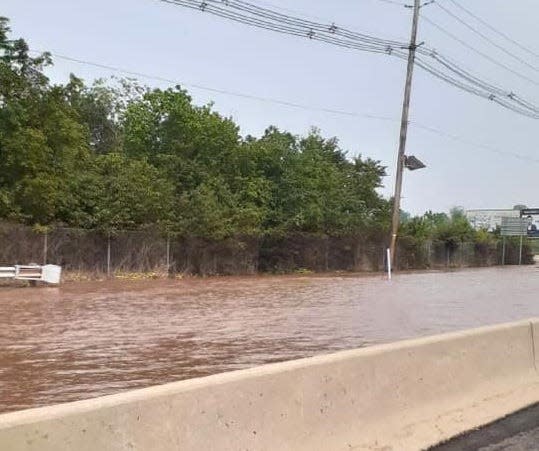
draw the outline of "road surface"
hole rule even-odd
[[[431,448],[431,451],[526,451],[539,450],[539,403],[532,406],[517,412],[503,419],[497,421],[477,430],[465,434],[440,445]]]

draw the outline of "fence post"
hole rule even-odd
[[[167,234],[166,249],[166,258],[167,274],[170,273],[170,234]]]
[[[329,269],[329,238],[327,235],[325,238],[325,256],[324,254],[325,262],[325,271],[328,271]]]
[[[387,266],[388,280],[391,280],[392,276],[391,271],[392,271],[391,264],[391,253],[390,248],[387,248],[386,252]]]
[[[43,246],[43,265],[46,265],[47,263],[48,255],[48,232],[46,229],[44,233]]]
[[[110,231],[107,236],[107,277],[109,277],[110,279],[111,273],[111,246]]]

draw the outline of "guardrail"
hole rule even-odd
[[[56,265],[17,265],[0,267],[0,278],[9,278],[17,280],[40,281],[50,284],[59,284],[61,277],[61,267]]]

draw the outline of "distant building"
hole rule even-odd
[[[494,230],[501,225],[503,217],[520,217],[520,211],[511,209],[478,209],[474,210],[466,210],[466,216],[470,223],[476,230],[481,229],[486,229],[490,231]]]

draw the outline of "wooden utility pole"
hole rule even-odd
[[[408,125],[409,111],[414,63],[417,44],[416,43],[418,23],[420,4],[420,0],[414,0],[413,13],[413,17],[408,59],[406,79],[402,111],[400,133],[399,145],[396,169],[395,190],[394,195],[390,244],[390,251],[392,266],[395,266],[396,244],[400,218],[400,206],[406,142]]]

